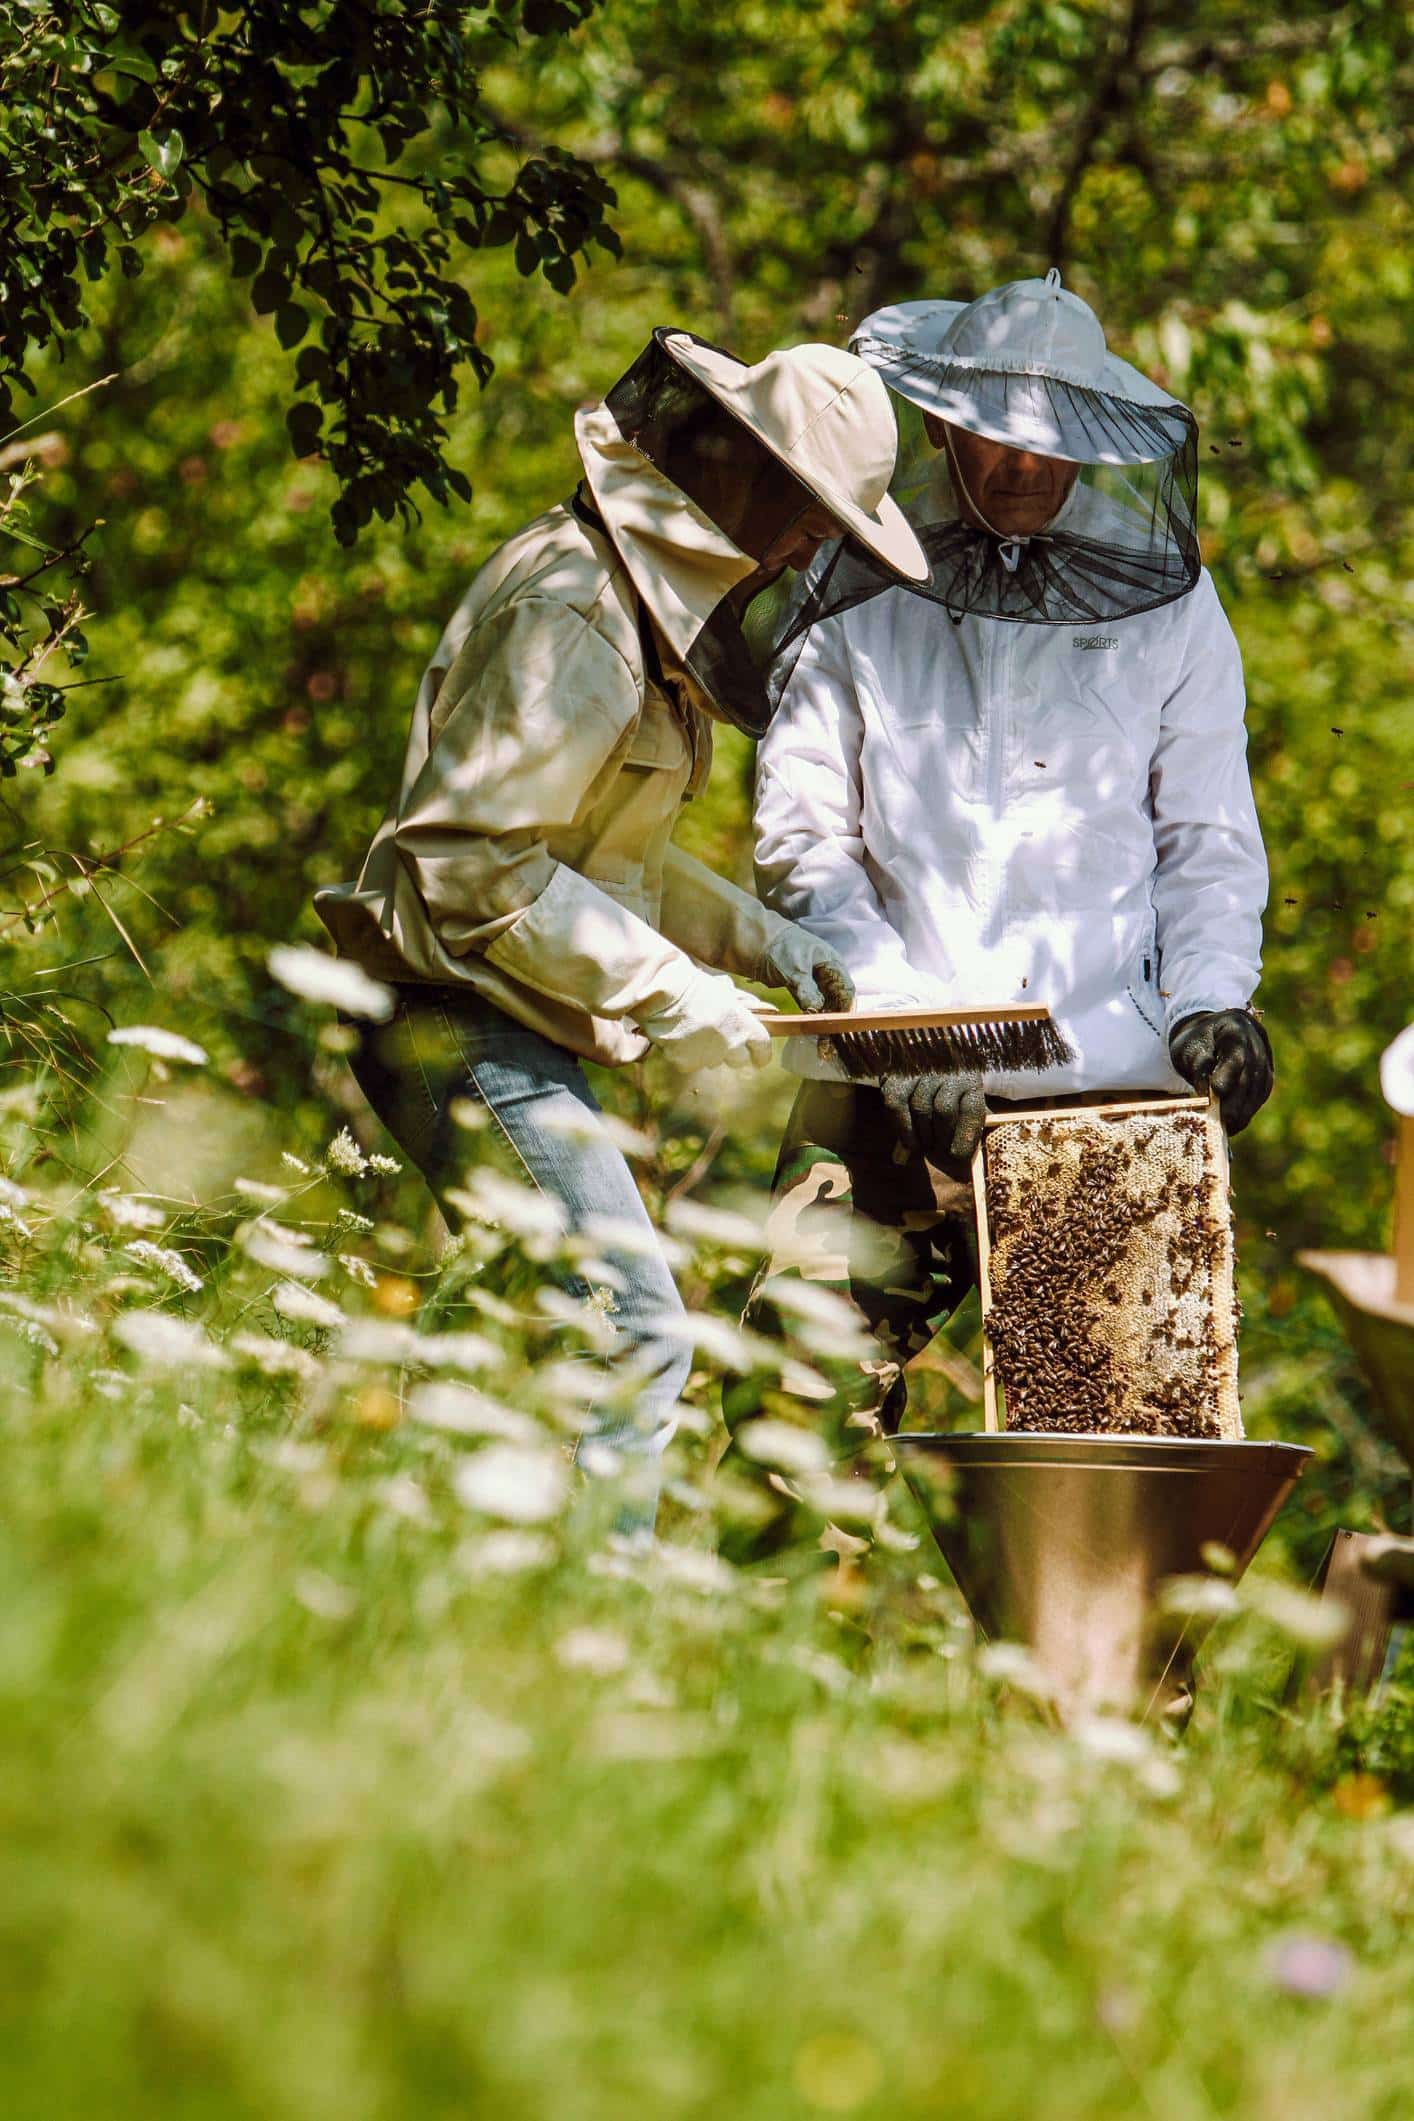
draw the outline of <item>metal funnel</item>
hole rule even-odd
[[[901,1434],[890,1441],[978,1627],[989,1637],[1025,1643],[1047,1682],[1063,1719],[1101,1711],[1139,1711],[1147,1718],[1177,1707],[1190,1690],[1190,1665],[1205,1624],[1160,1614],[1156,1595],[1167,1578],[1204,1572],[1203,1550],[1211,1541],[1231,1551],[1240,1576],[1313,1453],[1302,1446],[1256,1441],[1194,1441],[1142,1437],[1057,1435],[1011,1431],[992,1434]]]

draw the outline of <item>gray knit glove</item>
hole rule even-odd
[[[762,984],[785,987],[802,1010],[810,1012],[849,1010],[853,1005],[855,989],[845,965],[832,948],[797,924],[789,924],[780,931],[763,961],[759,977]]]

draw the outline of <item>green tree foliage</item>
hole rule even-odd
[[[279,345],[293,354],[296,395],[285,416],[293,453],[326,458],[338,483],[333,523],[346,544],[372,516],[409,515],[409,493],[419,485],[443,502],[470,492],[442,449],[464,365],[485,382],[492,364],[476,343],[477,309],[455,267],[468,249],[513,244],[518,268],[566,292],[591,241],[613,241],[603,217],[611,196],[603,180],[556,147],[523,162],[503,188],[487,183],[480,156],[498,129],[480,102],[481,69],[520,32],[556,37],[585,18],[595,0],[480,0],[478,5],[260,1],[227,11],[214,5],[118,6],[21,1],[0,7],[0,60],[6,92],[0,111],[0,420],[36,349],[63,342],[83,325],[89,289],[115,260],[126,277],[144,269],[143,240],[155,224],[178,224],[200,200],[256,313],[272,315]],[[390,223],[381,208],[395,186],[415,213]]]

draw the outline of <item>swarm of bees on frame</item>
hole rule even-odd
[[[991,1241],[991,1299],[986,1321],[1010,1429],[1236,1439],[1242,1432],[1236,1387],[1236,1304],[1226,1172],[1214,1164],[1222,1152],[1203,1109],[1158,1114],[1031,1116],[988,1131],[984,1190]]]

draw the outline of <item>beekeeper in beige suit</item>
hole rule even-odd
[[[769,714],[745,625],[753,599],[842,532],[912,580],[927,573],[921,548],[888,495],[897,433],[884,384],[861,359],[821,344],[776,353],[751,367],[683,332],[661,330],[603,403],[575,418],[583,484],[491,556],[458,607],[419,689],[399,792],[354,883],[321,892],[315,903],[340,952],[398,991],[393,1022],[363,1031],[352,1066],[371,1104],[455,1220],[446,1192],[460,1176],[453,1103],[478,1100],[524,1173],[560,1205],[567,1230],[607,1233],[599,1249],[614,1274],[611,1385],[593,1432],[616,1452],[651,1459],[665,1438],[691,1359],[677,1292],[627,1165],[605,1126],[579,1061],[632,1063],[656,1044],[683,1069],[762,1065],[770,1042],[730,975],[788,988],[803,1007],[848,1006],[851,985],[833,951],[670,844],[679,808],[707,779],[716,719],[760,736]]]

